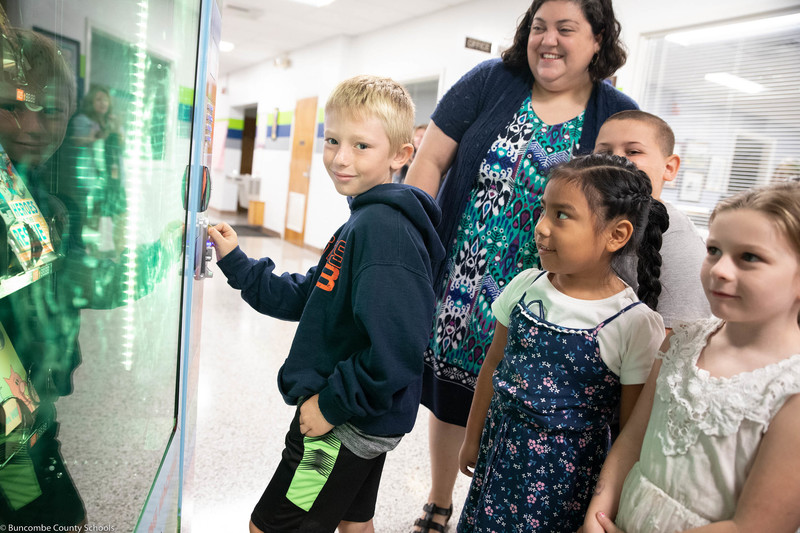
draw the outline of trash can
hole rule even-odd
[[[260,185],[261,181],[260,177],[247,174],[228,174],[225,179],[235,182],[237,187],[237,205],[244,209],[249,208],[250,201],[260,201]]]

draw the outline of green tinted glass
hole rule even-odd
[[[0,379],[0,524],[71,525],[80,523],[133,531],[176,425],[176,405],[181,311],[185,212],[182,177],[190,156],[191,109],[179,97],[194,85],[200,2],[185,0],[53,0],[46,2],[11,0],[2,3],[14,17],[0,21],[3,66],[0,90]]]

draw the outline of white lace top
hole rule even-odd
[[[800,392],[800,354],[756,370],[727,378],[716,378],[696,366],[696,362],[709,336],[723,324],[720,319],[712,318],[674,329],[669,350],[660,357],[663,361],[657,382],[653,408],[643,444],[640,461],[627,478],[617,522],[628,533],[639,531],[671,531],[731,518],[762,438],[771,420],[789,397]]]

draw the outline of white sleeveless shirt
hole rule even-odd
[[[800,353],[757,370],[725,378],[715,378],[695,364],[710,335],[722,326],[723,320],[712,318],[676,328],[668,352],[659,356],[663,361],[657,381],[653,407],[644,439],[640,459],[625,480],[616,524],[628,533],[647,532],[674,532],[732,518],[743,486],[751,469],[761,441],[771,421],[790,396],[800,393]]]

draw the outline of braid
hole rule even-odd
[[[639,286],[637,292],[638,298],[652,309],[656,309],[662,288],[659,280],[661,271],[662,259],[660,252],[662,241],[662,235],[667,229],[669,225],[669,217],[665,206],[659,200],[651,199],[641,240],[637,248],[637,279]]]

